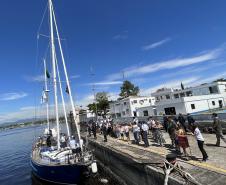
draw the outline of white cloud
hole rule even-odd
[[[26,81],[31,82],[44,82],[45,77],[43,76],[45,75],[38,75],[36,76],[25,76],[23,77]]]
[[[197,81],[195,81],[197,82],[192,85],[199,85],[205,83],[211,82],[218,79],[223,78],[225,78],[226,76],[226,72],[222,72],[217,74],[207,77],[209,78],[201,78]]]
[[[0,116],[0,123],[12,122],[25,119],[40,118],[46,118],[46,106],[42,105],[44,106],[36,106],[38,107],[33,106],[21,107],[18,111],[2,114]],[[54,105],[52,104],[53,105],[49,105],[49,114],[50,118],[55,117],[54,109]],[[62,116],[64,115],[63,111],[63,107],[61,103],[58,105],[59,115]],[[66,113],[67,111],[68,113],[71,109],[71,105],[69,102],[65,102]]]
[[[154,92],[158,89],[165,87],[166,88],[176,88],[180,87],[181,83],[181,82],[185,85],[189,85],[189,86],[201,78],[199,77],[192,77],[190,78],[186,78],[174,80],[168,81],[165,82],[156,86],[151,87],[146,89],[141,89],[141,95],[149,95]]]
[[[103,81],[101,82],[89,83],[86,85],[92,85],[99,86],[112,85],[118,85],[124,83],[121,81]]]
[[[114,40],[124,40],[128,38],[128,31],[125,31],[121,33],[114,36],[113,37]]]
[[[172,39],[168,37],[169,38],[166,38],[160,41],[147,45],[142,47],[142,50],[146,50],[145,51],[153,49],[162,45],[172,40]]]
[[[224,73],[219,73],[211,76],[207,78],[205,77],[203,77],[197,76],[189,78],[184,78],[175,80],[167,81],[164,83],[160,84],[156,86],[145,89],[141,89],[141,91],[140,91],[142,95],[149,95],[154,92],[158,89],[165,87],[166,88],[180,88],[181,82],[186,86],[192,87],[203,84],[204,83],[209,83],[213,81],[221,78],[225,78],[226,76],[226,72],[222,72]]]
[[[222,48],[218,48],[207,52],[201,52],[203,53],[195,56],[184,58],[179,58],[163,61],[156,63],[143,66],[139,67],[134,67],[128,70],[123,70],[127,78],[145,74],[152,73],[162,70],[178,68],[179,67],[183,67],[195,64],[202,63],[217,59],[222,53],[225,50]],[[117,73],[115,73],[107,76],[107,79],[110,80],[118,80],[122,78],[121,72]]]
[[[80,75],[73,75],[69,78],[74,79],[80,78]]]
[[[23,92],[18,92],[20,93],[17,92],[13,92],[15,93],[8,93],[0,94],[0,101],[7,101],[19,99],[23,98],[27,96],[28,96],[28,94]]]

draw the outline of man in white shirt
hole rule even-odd
[[[139,145],[139,135],[140,129],[136,123],[133,123],[133,124],[132,128],[134,137],[135,143]]]
[[[143,140],[146,148],[147,147],[149,146],[148,137],[147,138],[149,128],[146,122],[143,122],[142,125],[143,136]]]
[[[61,148],[65,148],[67,146],[66,142],[66,138],[65,134],[61,134],[60,141]]]
[[[126,124],[124,128],[127,141],[128,143],[130,141],[129,132],[129,126],[127,125]]]
[[[203,156],[203,161],[204,161],[208,160],[208,156],[203,146],[204,144],[204,139],[198,127],[197,128],[197,124],[194,123],[193,125],[194,135],[196,138],[198,145],[199,148]]]
[[[75,137],[73,135],[69,142],[69,145],[71,149],[76,149],[77,148],[77,144],[75,140]]]

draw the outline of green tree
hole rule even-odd
[[[99,115],[106,115],[107,112],[109,108],[109,104],[108,97],[106,92],[98,92],[96,95],[96,102],[93,103],[88,105],[89,110],[94,113],[97,113]]]
[[[92,103],[87,106],[90,112],[91,111],[92,113],[96,113],[97,109],[97,107],[96,103]]]
[[[137,96],[139,92],[139,88],[140,87],[136,86],[129,81],[125,80],[127,81],[124,81],[121,87],[121,91],[119,95],[121,97],[118,99],[122,99],[130,96]]]

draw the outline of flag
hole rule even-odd
[[[42,105],[43,103],[47,103],[48,101],[48,91],[43,91],[42,94],[41,101]]]
[[[184,90],[184,86],[182,82],[181,83],[181,89]]]
[[[66,88],[65,92],[68,94],[69,94],[69,89],[67,85]]]
[[[50,75],[47,69],[46,72],[46,77],[49,78],[50,78]]]

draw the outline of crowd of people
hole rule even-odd
[[[88,123],[88,131],[90,138],[92,133],[95,139],[98,137],[96,135],[98,131],[104,135],[104,142],[107,142],[107,137],[109,136],[126,141],[130,144],[133,143],[139,145],[141,144],[141,141],[143,141],[145,147],[149,147],[149,138],[151,137],[155,144],[159,146],[163,146],[166,142],[163,135],[164,131],[168,133],[171,140],[171,148],[175,149],[176,153],[182,154],[187,157],[188,155],[189,142],[187,134],[191,134],[196,138],[198,146],[203,157],[203,161],[208,160],[208,156],[204,148],[204,139],[196,121],[190,114],[186,115],[186,119],[181,113],[177,116],[169,116],[163,115],[162,123],[155,117],[149,117],[147,121],[140,120],[139,121],[137,117],[133,117],[133,120],[129,123],[114,123],[112,119],[104,119],[96,122],[91,119]],[[213,120],[213,128],[217,139],[216,146],[220,146],[220,140],[226,141],[222,132],[222,126],[217,114],[214,112],[212,116]],[[130,134],[132,132],[134,140],[132,142]]]
[[[80,139],[80,143],[73,135],[71,136],[67,136],[66,134],[62,133],[60,133],[60,140],[59,138],[60,143],[60,147],[62,150],[66,148],[68,148],[72,149],[72,152],[75,153],[79,153],[81,150],[81,146],[84,146],[84,142],[83,139]],[[39,143],[44,146],[46,145],[48,147],[53,147],[57,146],[57,142],[55,137],[53,137],[52,130],[49,130],[47,134],[46,133],[46,138],[43,138],[39,137]]]

